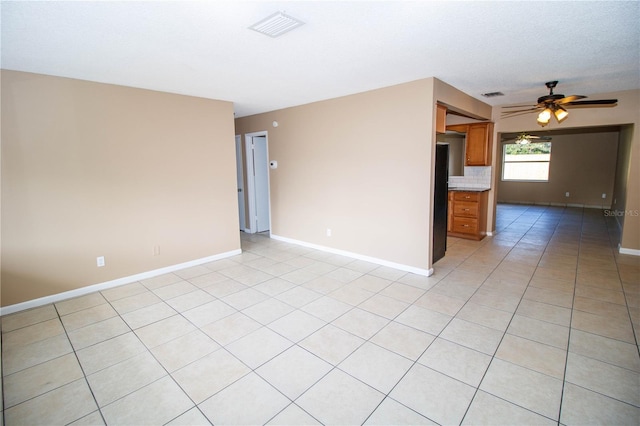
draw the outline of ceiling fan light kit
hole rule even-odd
[[[540,111],[537,118],[538,124],[543,127],[548,125],[553,114],[559,124],[568,117],[569,113],[565,107],[571,107],[575,106],[590,107],[617,106],[617,99],[607,99],[599,100],[579,101],[579,99],[583,99],[587,96],[577,95],[566,96],[562,94],[554,94],[553,91],[559,81],[551,81],[544,84],[549,90],[549,94],[538,98],[536,104],[527,109],[516,110],[503,112],[503,117],[505,118],[530,112]],[[525,105],[509,106],[503,108],[521,108]]]

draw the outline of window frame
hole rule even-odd
[[[508,182],[531,182],[546,183],[550,181],[550,174],[551,152],[551,143],[549,140],[544,142],[531,142],[531,144],[543,144],[541,143],[549,144],[549,156],[548,160],[511,161],[507,161],[507,155],[506,151],[508,146],[515,145],[521,145],[516,143],[503,143],[502,162],[501,181]],[[513,164],[516,163],[529,163],[527,164],[536,163],[547,163],[547,179],[515,179],[505,178],[505,164]]]

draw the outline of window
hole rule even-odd
[[[502,180],[523,181],[548,181],[549,175],[549,166],[551,155],[551,142],[538,142],[540,143],[514,144],[504,144],[503,167]]]

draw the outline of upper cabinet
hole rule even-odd
[[[437,104],[436,107],[436,133],[443,134],[446,132],[446,117],[447,109],[444,105]]]
[[[479,123],[462,124],[447,126],[447,130],[451,130],[457,132],[465,134],[465,166],[487,166],[491,165],[491,153],[493,129],[493,122],[481,122]]]

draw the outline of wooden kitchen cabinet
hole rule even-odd
[[[446,129],[465,134],[465,166],[491,166],[491,161],[493,126],[493,122],[481,122],[477,123],[462,124],[446,126]]]
[[[448,235],[451,236],[476,240],[482,240],[486,235],[487,207],[488,191],[477,192],[475,191],[449,191],[449,210]]]
[[[436,133],[440,134],[444,134],[446,131],[446,117],[447,109],[444,105],[437,104],[436,107]]]

